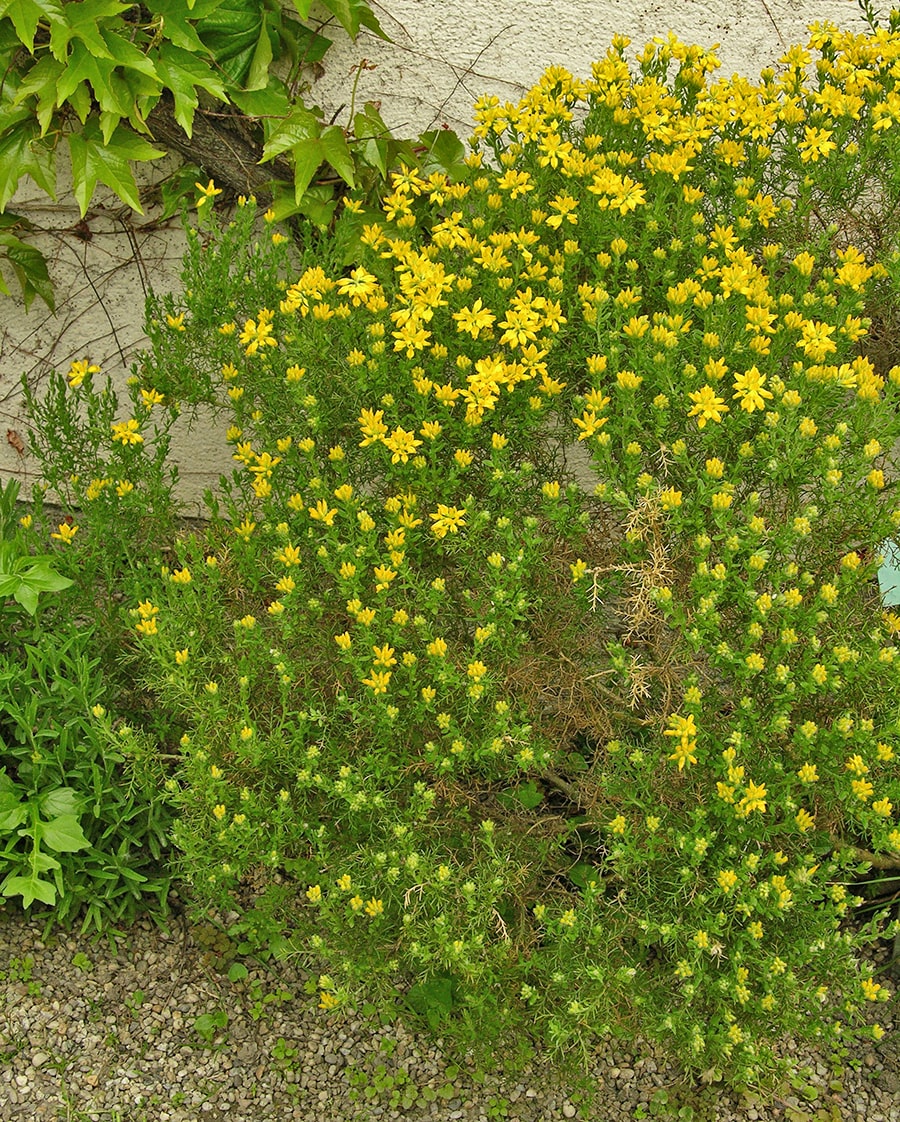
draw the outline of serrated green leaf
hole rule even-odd
[[[189,138],[192,134],[193,115],[199,100],[195,91],[198,86],[220,100],[227,101],[228,97],[225,87],[213,70],[204,62],[178,47],[165,43],[158,53],[156,61],[157,72],[164,83],[173,93],[175,106],[174,111],[176,120]]]
[[[322,130],[320,138],[320,143],[326,159],[351,188],[355,186],[355,170],[352,156],[348,147],[345,134],[340,127],[332,125]]]
[[[82,125],[86,123],[92,109],[93,102],[88,83],[83,81],[76,88],[68,98],[68,102],[75,111]]]
[[[312,138],[295,146],[292,150],[294,169],[295,202],[299,205],[317,170],[321,165],[324,159],[324,153],[318,138]]]
[[[283,153],[318,137],[321,130],[320,122],[314,114],[303,106],[296,106],[285,120],[280,123],[266,142],[260,163],[265,163]]]
[[[31,876],[14,876],[6,878],[0,891],[0,895],[7,897],[21,895],[23,906],[27,910],[36,899],[51,906],[56,902],[56,889],[50,881],[42,881],[38,876]]]
[[[98,121],[91,119],[80,133],[71,133],[68,137],[72,166],[74,192],[83,217],[86,211],[98,182],[104,183],[128,206],[142,215],[136,184],[128,162],[155,159],[166,154],[123,127],[118,128],[108,144],[103,144]]]
[[[173,44],[192,53],[206,55],[210,53],[199,37],[193,24],[185,12],[183,0],[146,0],[146,7],[153,14],[161,17],[161,35]],[[191,11],[190,19],[199,19],[198,13]],[[188,5],[190,11],[194,5]]]
[[[361,26],[365,26],[385,41],[391,41],[382,29],[374,13],[365,0],[322,0],[323,6],[334,14],[351,38],[355,40],[359,32]]]
[[[39,23],[42,18],[52,23],[64,22],[63,10],[57,0],[0,0],[0,18],[6,16],[12,21],[19,39],[27,48],[29,52],[33,54],[35,32]]]
[[[83,3],[66,3],[63,13],[63,20],[52,23],[50,35],[50,49],[55,58],[62,62],[66,61],[69,45],[76,41],[81,41],[97,59],[111,59],[115,57],[111,52],[102,32],[114,35],[109,27],[103,27],[106,21],[117,17],[133,5],[115,0],[91,0]]]
[[[32,160],[31,143],[38,135],[38,128],[33,119],[20,123],[8,130],[0,139],[0,210],[4,209],[14,194],[20,179],[28,173],[29,164]]]
[[[96,58],[82,42],[75,42],[68,63],[57,81],[57,101],[61,105],[72,96],[78,86],[83,82],[89,82],[102,109],[119,113],[122,117],[127,115],[129,106],[120,104],[110,89],[110,78],[115,67],[115,61],[110,58]]]
[[[101,28],[101,34],[111,57],[121,69],[135,71],[154,81],[159,82],[154,63],[152,59],[132,43],[123,35],[111,29]]]
[[[25,73],[16,91],[13,104],[20,105],[29,97],[37,97],[39,106],[45,106],[48,102],[54,107],[57,103],[57,82],[64,69],[64,65],[47,53]]]
[[[6,256],[18,279],[27,311],[36,296],[40,296],[52,312],[56,309],[52,282],[49,275],[46,259],[37,248],[7,234],[1,234],[0,243],[6,247]],[[21,581],[29,583],[27,572],[21,576]]]
[[[57,852],[77,852],[90,847],[90,842],[84,834],[76,815],[72,814],[62,814],[49,821],[40,823],[40,839]]]

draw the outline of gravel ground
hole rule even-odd
[[[107,944],[65,934],[44,944],[39,926],[8,909],[0,914],[0,1114],[2,1122],[283,1122],[374,1122],[378,1120],[493,1122],[494,1118],[534,1122],[574,1118],[602,1122],[649,1117],[731,1120],[900,1122],[900,1005],[879,1006],[879,1018],[889,1031],[878,1047],[864,1043],[852,1048],[838,1070],[827,1056],[799,1050],[795,1057],[807,1071],[804,1090],[763,1103],[709,1086],[689,1087],[676,1068],[650,1048],[600,1046],[587,1073],[597,1091],[592,1107],[537,1059],[516,1074],[507,1074],[500,1056],[495,1071],[485,1074],[443,1059],[439,1041],[413,1033],[400,1020],[379,1028],[348,1015],[322,1014],[304,990],[305,974],[289,962],[279,966],[279,978],[262,970],[234,983],[221,968],[209,927],[193,928],[176,915],[167,934],[145,921],[135,925],[114,955]],[[226,1010],[229,1023],[206,1043],[193,1027],[196,1017]]]

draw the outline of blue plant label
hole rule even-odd
[[[879,586],[883,603],[887,607],[900,605],[900,545],[895,541],[888,540],[882,543],[880,550],[883,556],[883,561],[878,571]]]

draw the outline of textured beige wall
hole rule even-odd
[[[355,44],[338,41],[326,60],[328,72],[313,88],[310,98],[345,122],[356,65],[365,57],[376,66],[362,74],[356,101],[379,100],[387,124],[406,136],[445,123],[467,135],[471,102],[485,91],[509,100],[519,97],[549,64],[563,64],[576,74],[587,72],[591,61],[603,54],[614,32],[629,34],[635,48],[671,29],[685,41],[718,46],[723,72],[756,75],[762,67],[774,64],[790,43],[804,40],[809,22],[827,19],[846,27],[863,28],[856,0],[636,0],[457,0],[386,0],[375,8],[393,42],[387,45],[365,32]],[[177,220],[160,229],[147,217],[131,216],[114,198],[98,196],[88,215],[89,242],[77,236],[78,210],[70,194],[53,204],[30,183],[24,184],[10,208],[27,216],[44,231],[35,240],[49,257],[58,292],[58,314],[52,315],[37,301],[27,317],[18,301],[0,298],[0,478],[13,473],[27,483],[35,478],[34,465],[3,438],[7,431],[24,431],[18,382],[24,372],[36,385],[53,366],[65,371],[73,359],[89,357],[120,382],[127,376],[135,353],[143,344],[142,322],[145,292],[176,289],[184,240]],[[182,493],[197,513],[200,495],[232,466],[218,431],[208,425],[180,433],[174,447],[182,477]],[[160,161],[148,173],[151,182],[165,173]]]

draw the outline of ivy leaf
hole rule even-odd
[[[345,134],[340,127],[332,125],[322,130],[320,141],[325,157],[332,166],[351,188],[355,186],[355,170],[352,156],[348,147]]]
[[[35,32],[42,17],[53,24],[65,22],[61,5],[55,0],[0,0],[0,18],[6,16],[12,21],[19,39],[27,48],[30,54],[33,54]]]
[[[217,75],[206,63],[178,47],[171,44],[164,44],[156,60],[156,71],[174,96],[176,120],[188,137],[191,137],[194,112],[198,104],[197,87],[202,88],[219,100],[228,101],[225,87]]]
[[[129,163],[134,160],[142,161],[160,158],[165,152],[156,148],[123,127],[118,127],[107,145],[103,143],[99,131],[99,123],[92,118],[79,133],[71,133],[68,137],[71,159],[75,197],[84,216],[98,182],[105,183],[126,205],[143,215],[134,178]]]
[[[143,52],[136,47],[125,36],[110,29],[103,28],[101,33],[108,49],[110,57],[115,60],[118,66],[126,70],[136,71],[146,77],[158,82],[158,78],[153,61]]]
[[[259,162],[264,163],[273,159],[287,150],[300,146],[306,141],[317,138],[321,131],[321,125],[317,117],[304,106],[300,105],[294,108],[289,116],[279,124],[267,141],[263,149],[263,156]]]
[[[458,178],[464,171],[465,147],[455,132],[449,128],[421,133],[420,141],[428,147],[421,164],[421,171],[424,173],[436,170],[444,171],[453,178]]]

